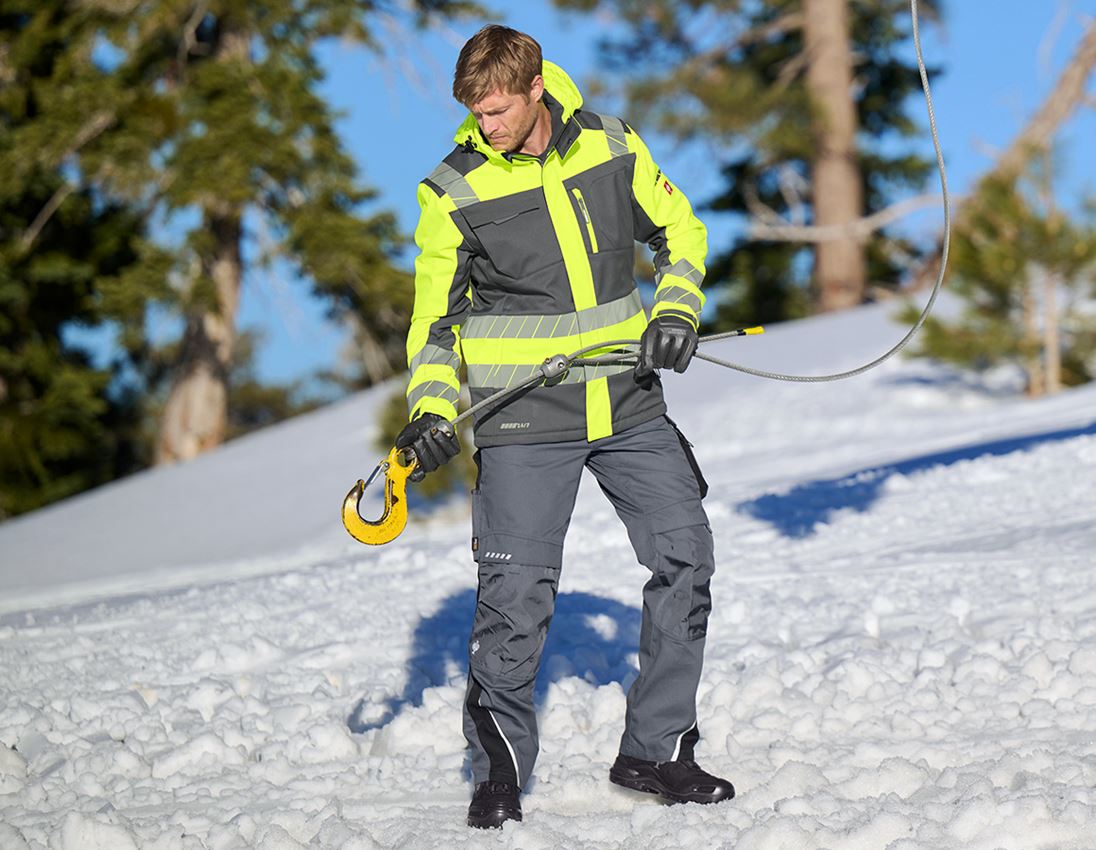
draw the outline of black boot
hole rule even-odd
[[[472,828],[501,828],[506,820],[522,821],[522,813],[519,798],[520,789],[516,786],[508,783],[491,781],[487,781],[477,784],[469,807],[467,823]]]
[[[633,790],[656,794],[675,803],[693,802],[707,804],[733,798],[735,794],[733,786],[729,781],[712,776],[704,771],[693,761],[652,762],[620,754],[610,770],[610,780],[614,783]]]

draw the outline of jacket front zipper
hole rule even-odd
[[[591,249],[591,253],[598,253],[598,246],[590,215],[580,190],[577,187],[572,189],[572,193],[576,199],[584,219],[590,242]]]

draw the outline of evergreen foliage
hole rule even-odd
[[[975,195],[966,202],[965,215],[953,234],[948,288],[965,302],[961,316],[952,322],[932,315],[924,325],[914,352],[981,372],[1003,364],[1014,364],[1027,371],[1029,387],[1041,386],[1046,356],[1042,328],[1048,319],[1042,294],[1049,274],[1058,282],[1058,304],[1063,385],[1069,386],[1089,382],[1096,374],[1096,228],[1092,220],[1073,220],[1045,204],[1033,184],[1032,170],[1013,178],[999,177],[983,181]],[[909,307],[902,319],[912,321],[920,310]]]
[[[0,4],[0,262],[0,519],[26,512],[136,469],[144,460],[141,439],[142,399],[134,384],[144,349],[142,322],[146,305],[166,294],[164,256],[145,240],[143,219],[131,207],[108,201],[81,184],[72,153],[82,146],[96,143],[106,126],[105,119],[91,120],[82,107],[110,84],[89,59],[92,42],[89,18],[77,11],[68,16],[62,4],[4,2]],[[119,349],[112,363],[100,364],[74,338],[75,331],[117,335]]]
[[[704,144],[713,176],[711,195],[692,199],[701,210],[730,213],[744,220],[762,206],[797,224],[811,224],[810,162],[817,111],[809,99],[803,73],[802,0],[699,0],[683,4],[665,0],[637,3],[626,0],[555,0],[557,6],[590,12],[603,8],[613,10],[627,29],[623,37],[609,39],[601,46],[605,67],[623,79],[629,118],[640,127],[658,128],[679,142]],[[889,206],[898,194],[922,187],[934,168],[931,161],[901,149],[901,143],[924,131],[909,115],[914,103],[908,96],[921,88],[910,44],[909,5],[905,0],[849,0],[860,147],[859,168],[863,181],[866,216]],[[709,329],[716,330],[799,317],[810,311],[811,245],[778,241],[758,241],[741,234],[729,245],[712,244],[705,287],[716,296],[717,308]],[[894,287],[916,246],[882,230],[867,243],[868,278],[872,286]],[[920,3],[922,17],[937,17],[941,3]]]
[[[407,275],[392,263],[405,244],[390,213],[366,213],[376,194],[358,183],[358,170],[334,130],[337,115],[322,99],[319,88],[324,78],[315,50],[324,38],[338,37],[377,47],[371,28],[382,14],[397,15],[405,4],[336,0],[262,0],[213,0],[201,3],[164,1],[144,4],[121,4],[117,19],[101,33],[115,55],[115,73],[163,105],[166,120],[155,124],[138,115],[133,119],[145,132],[132,135],[132,154],[145,165],[112,185],[130,197],[144,197],[162,204],[174,227],[187,230],[175,259],[186,309],[194,313],[218,308],[206,267],[218,237],[211,223],[219,216],[246,216],[240,239],[248,245],[244,261],[257,270],[279,259],[287,261],[330,304],[333,318],[353,318],[361,333],[378,345],[385,363],[362,376],[363,385],[386,376],[404,364],[403,336],[410,314],[412,291]],[[407,6],[421,21],[472,9],[471,3],[420,0]]]
[[[86,193],[72,198],[43,230],[37,251],[30,255],[18,253],[23,223],[39,211],[54,189],[45,179],[21,197],[0,199],[0,492],[0,519],[27,511],[108,480],[128,470],[135,459],[126,439],[136,426],[139,409],[111,385],[117,369],[97,366],[83,348],[66,340],[65,329],[74,324],[88,329],[105,324],[110,314],[95,290],[97,281],[111,276],[134,261],[134,221],[125,211],[110,207],[96,212]]]
[[[189,335],[196,317],[215,316],[234,324],[213,274],[217,261],[234,254],[242,258],[241,279],[277,261],[287,263],[329,304],[332,317],[352,322],[366,355],[355,385],[365,385],[401,369],[413,291],[408,275],[393,264],[405,243],[390,213],[369,211],[376,194],[359,183],[356,167],[334,131],[337,114],[323,101],[316,49],[323,39],[340,38],[384,50],[372,32],[382,17],[423,25],[478,9],[464,0],[260,0],[169,0],[74,3],[69,0],[0,0],[0,519],[48,503],[149,463],[154,435],[148,419],[164,409],[163,392],[188,355],[187,345],[150,340],[146,319],[151,304],[185,318]],[[229,400],[228,434],[238,434],[310,406],[295,387],[262,387],[249,368],[251,344],[230,328],[229,346],[237,349],[222,370]],[[73,328],[115,339],[112,363],[99,364],[74,341]]]

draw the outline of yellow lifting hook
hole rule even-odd
[[[342,510],[343,525],[353,537],[364,544],[382,545],[396,538],[405,527],[408,516],[406,498],[407,480],[419,463],[416,457],[407,463],[404,449],[393,448],[386,459],[380,462],[367,481],[359,479],[344,499]],[[377,521],[364,520],[359,513],[359,505],[366,487],[381,473],[385,475],[384,512]]]

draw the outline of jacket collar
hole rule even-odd
[[[552,131],[548,145],[542,159],[555,147],[562,158],[578,138],[581,129],[573,114],[581,107],[583,100],[581,94],[571,79],[559,66],[545,60],[541,70],[545,81],[544,105],[548,108],[552,121]],[[484,137],[473,115],[469,113],[455,132],[454,141],[469,151],[478,151],[494,162],[510,161],[510,155],[495,150]]]

